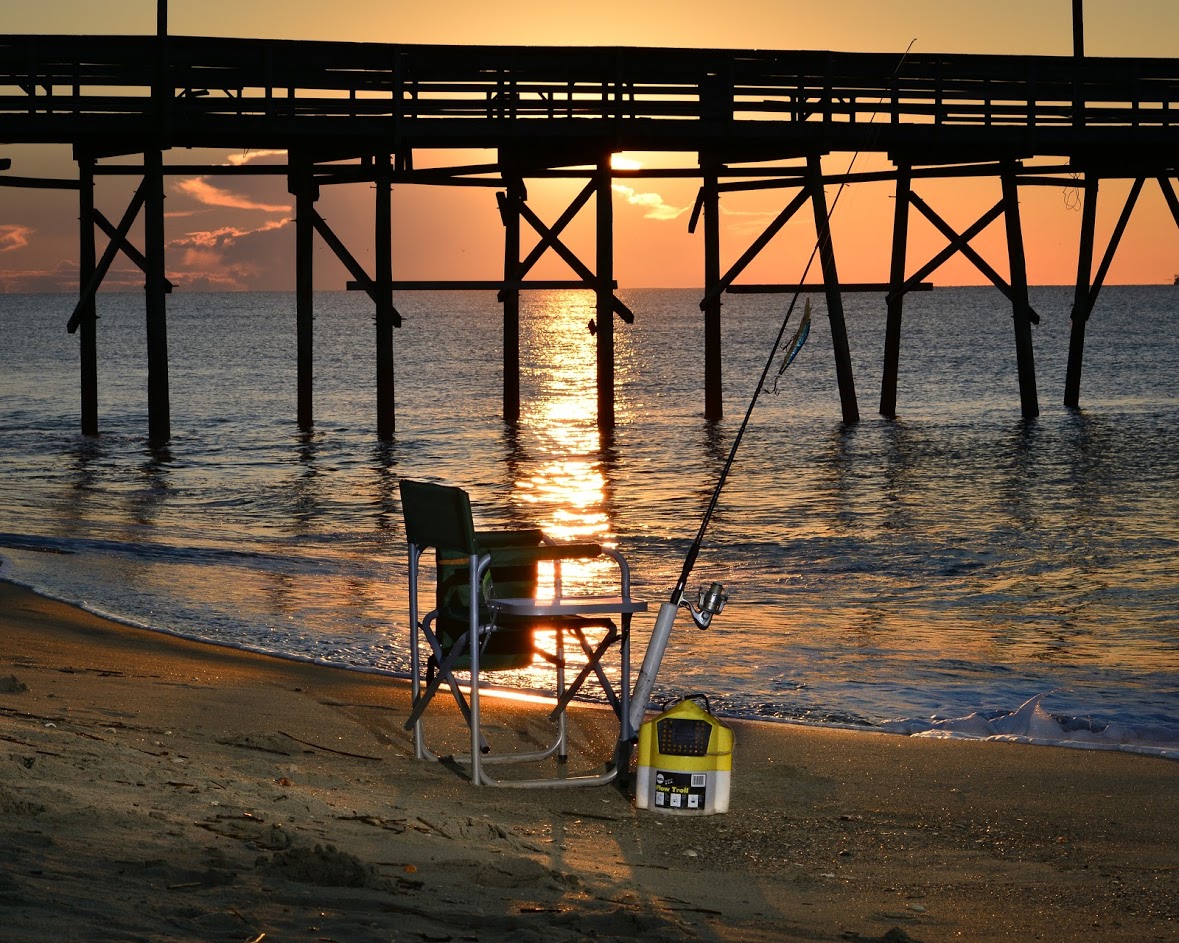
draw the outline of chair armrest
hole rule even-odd
[[[593,558],[603,554],[603,549],[599,544],[589,543],[554,543],[539,546],[535,548],[529,548],[529,554],[535,553],[535,559],[546,561],[585,559]]]
[[[616,549],[595,544],[576,544],[572,543],[564,544],[555,542],[550,537],[545,536],[546,543],[542,549],[557,550],[567,550],[571,553],[545,559],[584,559],[604,555],[608,556],[614,560],[619,567],[620,585],[622,599],[630,599],[630,578],[629,565],[621,553]]]

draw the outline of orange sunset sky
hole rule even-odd
[[[593,4],[455,0],[432,4],[371,0],[171,0],[168,23],[172,34],[414,43],[604,45],[869,51],[902,54],[912,41],[913,52],[1072,54],[1072,0],[842,0],[814,3],[789,0],[598,0]],[[283,178],[184,178],[173,176],[167,182],[167,272],[180,289],[293,289],[293,208]],[[404,186],[394,190],[394,278],[495,278],[502,274],[502,234],[493,191]],[[619,181],[615,189],[615,272],[621,288],[699,286],[702,282],[702,236],[686,232],[697,182],[645,177]],[[68,291],[76,289],[77,197],[72,192],[0,188],[0,291]],[[1087,55],[1179,57],[1179,4],[1172,0],[1085,0],[1085,34]],[[864,184],[846,189],[832,220],[840,276],[849,282],[886,280],[893,208],[892,184]],[[1080,215],[1077,192],[1062,186],[1020,190],[1029,276],[1033,284],[1071,284],[1075,277]],[[4,27],[8,33],[151,34],[157,22],[155,0],[16,2],[5,2]],[[1109,275],[1109,284],[1169,283],[1179,270],[1179,231],[1155,182],[1148,181]],[[733,261],[790,199],[790,191],[726,195],[722,201],[722,264]],[[366,186],[326,188],[318,209],[371,272],[372,191]],[[798,281],[815,237],[812,215],[800,212],[740,280],[748,282]],[[973,182],[919,182],[916,190],[960,231],[998,200],[997,180]],[[0,145],[0,157],[11,158],[13,175],[73,177],[77,171],[68,149]],[[581,182],[530,182],[531,206],[550,223],[566,206]],[[1099,203],[1098,252],[1103,251],[1130,185],[1105,181]],[[282,154],[173,150],[165,158],[172,162],[282,161]],[[131,178],[100,181],[97,204],[110,219],[120,218],[135,184]],[[945,244],[917,215],[911,217],[910,273]],[[349,275],[321,244],[317,247],[316,288],[341,290]],[[1000,273],[1007,273],[1002,222],[996,222],[973,244]],[[986,279],[960,256],[934,273],[934,284],[982,284]],[[568,240],[592,269],[592,208],[585,209]],[[121,258],[107,277],[106,288],[141,289],[143,274]],[[534,270],[533,277],[570,278],[564,263],[553,257]],[[833,154],[824,165],[831,173],[846,170],[852,154]],[[647,168],[667,163],[667,155],[626,155]],[[860,156],[856,170],[884,166],[883,159]],[[460,164],[490,156],[469,154],[453,158]],[[677,155],[675,164],[691,167],[693,155]]]

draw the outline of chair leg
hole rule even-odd
[[[559,626],[555,632],[556,670],[556,691],[559,703],[565,696],[565,681],[566,661],[564,643],[565,632]],[[557,759],[559,764],[566,764],[568,760],[568,742],[567,719],[565,711],[561,710],[557,713],[558,733],[558,746]]]
[[[558,701],[549,717],[554,720],[559,714],[563,714],[568,705],[577,694],[591,673],[595,674],[609,703],[616,713],[620,713],[620,702],[601,666],[601,659],[605,653],[620,637],[613,626],[596,648],[592,647],[583,630],[579,627],[566,629],[577,638],[582,649],[587,658],[587,663],[564,692],[558,692]]]
[[[473,713],[462,693],[459,683],[454,675],[452,666],[462,657],[469,644],[469,637],[465,635],[456,641],[449,652],[444,657],[440,641],[430,627],[434,614],[430,613],[419,627],[433,654],[428,658],[425,685],[420,682],[420,656],[413,652],[413,676],[420,691],[413,699],[411,712],[404,725],[405,729],[414,731],[416,759],[423,759],[435,756],[424,744],[423,714],[443,683],[447,684],[464,720],[473,731],[479,729],[473,721]],[[479,752],[485,754],[491,749],[479,730]]]

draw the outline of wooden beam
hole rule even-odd
[[[736,294],[823,293],[827,290],[823,283],[809,283],[741,284],[730,285],[725,289],[726,293]],[[894,289],[890,282],[861,282],[849,283],[841,282],[840,287],[842,293],[889,293]],[[933,282],[923,281],[904,287],[904,293],[931,291],[935,288]]]
[[[521,280],[550,247],[569,260],[561,251],[565,248],[559,239],[561,233],[594,194],[594,182],[592,178],[573,199],[552,227],[546,226],[534,212],[522,200],[516,210],[517,214],[528,221],[540,238],[537,243],[517,267],[518,276]]]
[[[509,281],[489,279],[479,280],[443,279],[445,280],[393,280],[391,284],[394,291],[426,291],[449,290],[475,291],[530,290],[592,290],[596,288],[596,281],[583,279],[563,280],[538,279],[517,281]],[[370,283],[350,279],[346,284],[346,289],[350,291],[369,291]],[[613,281],[613,287],[617,289],[617,281]]]
[[[101,211],[94,209],[92,213],[94,223],[107,235],[109,240],[117,244],[118,248],[146,275],[148,271],[148,261],[141,251],[107,219]],[[172,282],[165,277],[164,282],[164,290],[168,293],[172,293],[174,286]]]
[[[1165,200],[1171,212],[1176,225],[1179,226],[1179,201],[1168,177],[1159,177],[1158,181]]]
[[[715,297],[730,289],[731,283],[757,256],[789,220],[808,201],[809,193],[804,187],[791,201],[767,226],[742,255],[717,282],[714,288],[706,293],[705,297],[700,303],[701,309]]]
[[[53,178],[36,178],[32,177],[3,175],[0,179],[0,187],[40,189],[79,189],[80,183],[76,180]]]
[[[1111,236],[1110,241],[1104,254],[1091,288],[1088,307],[1090,311],[1096,304],[1096,300],[1112,262],[1144,184],[1144,178],[1138,177],[1133,184]]]
[[[547,248],[551,248],[585,281],[596,286],[600,284],[600,275],[596,275],[558,238],[558,234],[584,204],[583,196],[588,199],[600,185],[600,180],[591,180],[562,216],[557,226],[550,229],[524,201],[520,205],[520,214],[541,237],[541,241],[532,251],[521,267],[526,273]],[[616,296],[612,295],[611,308],[625,323],[633,323],[634,313]]]
[[[919,272],[911,277],[910,281],[925,277],[959,251],[966,256],[980,272],[987,276],[1008,300],[1015,301],[1015,296],[1011,287],[970,244],[971,240],[1004,212],[1004,202],[1000,201],[960,235],[926,203],[916,193],[910,193],[911,201],[949,241],[948,247]],[[1026,313],[1032,323],[1039,323],[1040,317],[1029,305]]]
[[[90,276],[81,287],[79,300],[67,324],[67,333],[74,334],[89,308],[88,307],[120,248],[120,243],[112,239],[108,244],[102,256]],[[129,231],[146,199],[147,191],[147,179],[146,176],[132,197],[116,231],[121,237],[125,237]]]
[[[348,290],[364,290],[376,304],[378,297],[377,286],[361,265],[351,254],[318,211],[313,208],[310,210],[313,224],[316,230],[356,280],[347,283]],[[391,307],[393,327],[401,327],[402,319],[396,308]]]

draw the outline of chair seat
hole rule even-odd
[[[494,630],[487,637],[480,650],[479,665],[481,671],[523,670],[536,663],[538,657],[543,658],[543,652],[536,640],[537,633],[560,631],[577,633],[593,629],[604,629],[609,633],[617,633],[617,627],[613,620],[599,617],[558,616],[541,619],[501,615],[496,617]],[[437,634],[444,653],[449,652],[458,641],[467,636],[467,625],[439,620]],[[470,670],[470,654],[462,654],[455,658],[451,666],[453,670]]]

